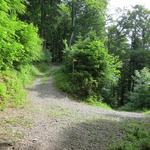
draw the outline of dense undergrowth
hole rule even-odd
[[[32,65],[28,65],[21,67],[20,71],[12,70],[1,71],[0,74],[0,110],[2,110],[6,108],[7,107],[21,107],[25,104],[26,100],[26,93],[25,86],[30,83],[35,76],[39,73],[38,69]]]
[[[93,95],[92,94],[85,98],[81,96],[78,96],[77,92],[76,94],[76,85],[71,82],[69,74],[65,72],[64,66],[60,66],[60,68],[55,70],[56,71],[52,71],[54,82],[56,87],[71,96],[75,98],[83,101],[91,105],[102,108],[109,109],[114,109],[122,111],[128,111],[139,112],[143,112],[147,114],[149,114],[149,108],[148,110],[149,104],[149,99],[145,93],[148,93],[149,91],[149,80],[147,80],[144,77],[144,80],[140,79],[140,84],[138,84],[136,85],[137,89],[138,90],[133,93],[130,93],[130,98],[132,95],[132,97],[127,104],[121,107],[116,107],[110,103],[109,103],[103,99],[97,99],[97,96]],[[112,97],[112,102],[116,101],[113,98]]]
[[[108,109],[112,109],[111,106],[110,106],[107,104],[101,101],[99,101],[98,102],[97,97],[92,96],[92,95],[85,99],[82,97],[78,97],[74,92],[76,87],[70,82],[69,77],[63,70],[63,66],[62,65],[59,69],[53,70],[51,71],[52,77],[53,75],[54,84],[56,87],[57,88],[64,92],[65,92],[72,97],[76,99],[78,99],[85,102],[90,105],[101,108]]]
[[[88,103],[99,107],[110,108],[109,105],[113,108],[128,111],[143,111],[150,108],[149,94],[150,90],[150,70],[146,67],[139,71],[135,70],[134,81],[134,89],[130,92],[127,93],[126,98],[126,102],[121,104],[115,91],[118,85],[118,82],[121,76],[120,75],[121,71],[120,70],[122,64],[116,56],[109,54],[103,43],[99,39],[98,41],[92,33],[84,40],[79,39],[71,48],[66,45],[64,52],[64,56],[63,65],[60,70],[57,71],[54,78],[56,86],[63,91],[66,92],[76,98]]]
[[[109,54],[107,50],[104,46],[102,42],[95,39],[90,35],[87,39],[83,40],[79,39],[71,48],[66,45],[66,49],[64,51],[64,58],[63,65],[59,70],[55,72],[54,79],[56,86],[63,91],[76,98],[95,106],[107,108],[113,108],[126,111],[142,111],[149,110],[150,106],[149,96],[150,88],[150,72],[149,68],[145,67],[141,71],[136,70],[134,77],[134,89],[130,92],[127,93],[126,98],[126,102],[120,106],[118,96],[115,92],[118,85],[118,81],[120,78],[120,71],[121,63],[118,58],[114,56]]]
[[[1,0],[0,3],[0,59],[0,108],[2,111],[5,107],[10,106],[21,106],[24,104],[25,100],[26,93],[24,89],[24,87],[32,78],[37,72],[37,69],[34,68],[32,64],[36,62],[39,62],[44,59],[44,55],[42,51],[42,40],[39,36],[38,34],[38,30],[33,24],[29,24],[20,20],[18,16],[24,14],[25,10],[25,1],[21,0],[14,1],[6,0]]]

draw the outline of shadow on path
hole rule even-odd
[[[51,77],[49,77],[49,79],[45,81],[44,82],[44,78],[42,79],[38,79],[35,84],[32,88],[27,88],[28,91],[32,92],[36,92],[38,97],[44,99],[49,98],[49,99],[53,98],[57,98],[60,99],[65,97],[65,95],[61,92],[56,90],[53,84]]]
[[[64,129],[65,130],[61,133],[59,134],[61,135],[57,140],[57,142],[52,150],[106,150],[111,143],[112,145],[112,142],[118,141],[122,138],[123,134],[121,131],[121,126],[120,122],[111,121],[103,120],[94,120],[96,121],[91,121],[79,123],[72,126],[68,128]],[[48,147],[51,149],[51,146]]]

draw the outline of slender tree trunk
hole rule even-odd
[[[74,2],[72,2],[72,7],[71,5],[72,9],[72,33],[70,39],[69,46],[70,48],[73,43],[75,39],[76,29],[76,3]]]
[[[145,29],[143,29],[142,32],[142,48],[145,49]]]
[[[44,40],[43,45],[43,49],[46,49],[46,43],[45,30],[45,26],[44,28],[45,24],[45,15],[46,17],[45,8],[45,0],[40,0],[41,6],[41,36]]]
[[[130,57],[129,67],[129,71],[128,80],[128,91],[131,91],[131,84],[132,80],[131,82],[132,74],[132,61]]]

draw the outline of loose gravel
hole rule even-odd
[[[29,127],[22,127],[23,129],[24,136],[14,144],[3,147],[0,144],[0,150],[14,149],[17,150],[107,150],[107,147],[114,141],[119,141],[123,136],[121,132],[121,126],[124,122],[137,120],[140,121],[147,120],[146,116],[140,113],[122,112],[111,110],[107,110],[91,106],[84,103],[79,102],[75,101],[70,98],[65,94],[61,92],[54,87],[52,77],[49,77],[47,81],[42,78],[36,80],[32,87],[27,88],[28,92],[28,96],[29,104],[24,108],[16,110],[12,109],[2,114],[11,117],[19,117],[20,115],[29,120],[32,125]]]

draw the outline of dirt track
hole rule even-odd
[[[122,136],[120,129],[122,123],[127,121],[134,120],[143,120],[145,116],[138,113],[120,112],[109,110],[102,109],[87,105],[83,103],[77,102],[70,99],[63,93],[55,89],[53,85],[52,79],[50,76],[47,81],[42,78],[36,80],[32,87],[27,89],[29,91],[28,98],[31,104],[23,109],[13,110],[9,110],[0,115],[6,116],[9,118],[22,118],[17,123],[11,123],[11,128],[16,132],[20,131],[23,133],[23,137],[18,137],[23,140],[21,140],[14,145],[12,144],[1,142],[0,146],[0,150],[14,149],[17,150],[106,150],[109,145],[114,141],[118,141]],[[0,116],[1,119],[7,119]]]

